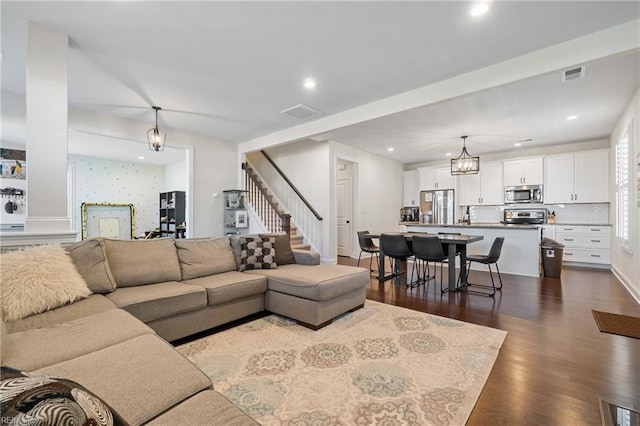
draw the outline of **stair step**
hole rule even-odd
[[[293,245],[292,243],[291,247],[292,249],[301,250],[307,250],[307,251],[311,250],[311,245],[309,244],[303,244]]]
[[[304,238],[303,236],[295,235],[291,235],[290,238],[291,245],[303,244],[304,240]]]

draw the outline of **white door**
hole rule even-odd
[[[336,194],[337,204],[337,248],[338,256],[351,256],[353,251],[352,244],[353,238],[352,218],[353,210],[352,187],[352,177],[342,178],[337,180]]]

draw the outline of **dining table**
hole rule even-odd
[[[396,232],[392,234],[400,234],[404,235],[408,243],[411,243],[413,235],[420,235],[437,236],[446,247],[446,251],[448,259],[448,286],[445,291],[453,292],[466,289],[467,285],[466,255],[467,251],[467,245],[484,239],[482,235],[439,234],[431,234],[423,232],[408,232],[400,233]],[[394,277],[393,270],[391,274],[385,274],[385,256],[381,246],[379,256],[379,264],[378,281],[381,283]],[[455,258],[458,253],[460,256],[460,284],[458,285],[455,272]],[[382,234],[370,233],[364,236],[373,239],[380,239]]]

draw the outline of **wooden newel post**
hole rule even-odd
[[[291,215],[287,213],[285,213],[281,215],[281,226],[282,232],[283,230],[290,239],[291,222]]]

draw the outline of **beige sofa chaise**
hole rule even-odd
[[[290,317],[311,328],[317,328],[327,324],[336,316],[363,305],[369,277],[367,269],[332,265],[320,265],[318,253],[290,250],[279,236],[247,236],[176,240],[165,239],[126,241],[103,239],[85,240],[66,249],[73,266],[93,294],[71,303],[18,319],[2,322],[2,364],[30,375],[42,375],[70,380],[87,389],[114,411],[114,417],[132,425],[145,424],[159,425],[180,424],[256,425],[254,421],[212,388],[210,379],[166,342],[181,338],[265,310]],[[281,247],[279,259],[265,258],[273,269],[252,269],[252,255],[247,256],[247,241],[264,245],[264,252]],[[1,395],[4,410],[7,395]]]

